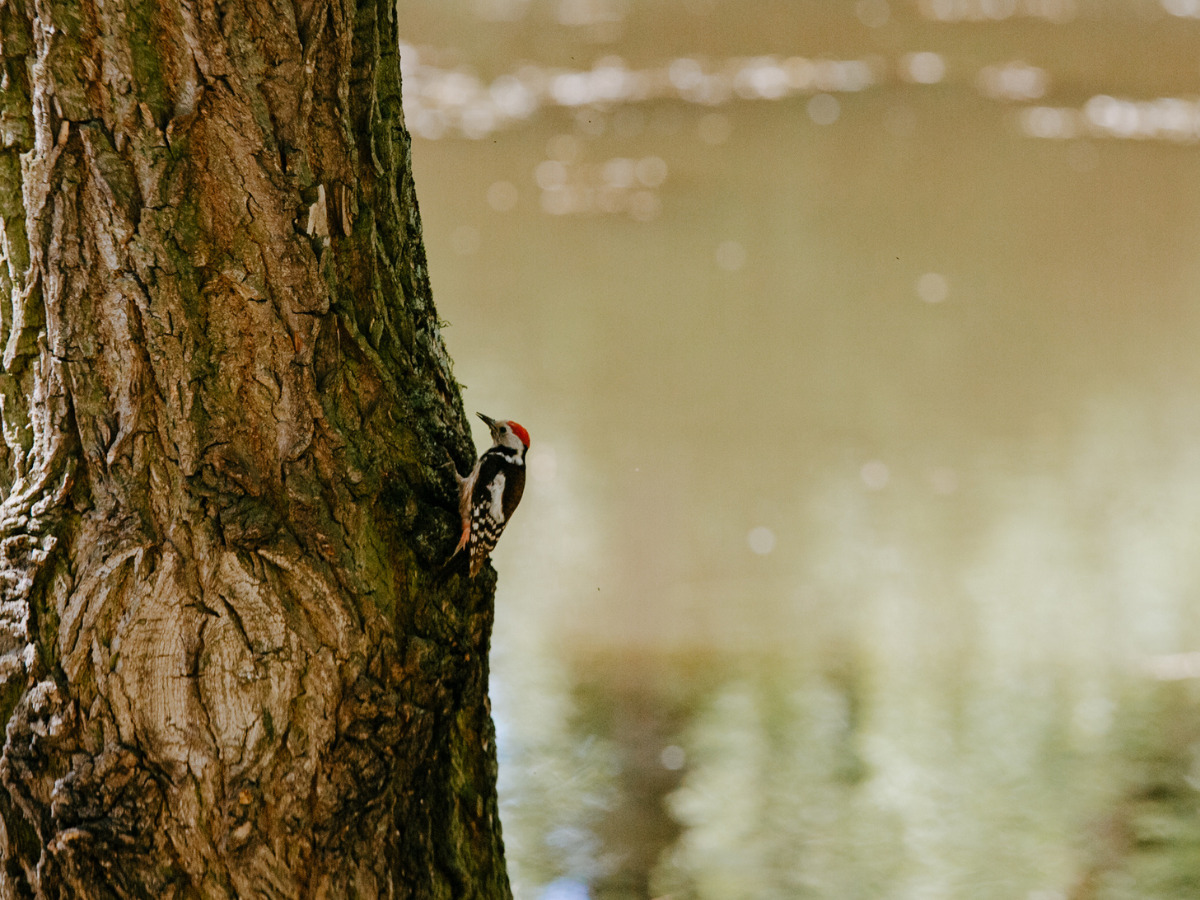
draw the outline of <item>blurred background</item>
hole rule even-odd
[[[527,497],[494,557],[500,576],[492,665],[504,836],[518,900],[856,898],[1071,900],[1200,897],[1200,28],[1200,0],[401,0],[405,104],[434,291],[468,409],[520,420],[533,434]]]

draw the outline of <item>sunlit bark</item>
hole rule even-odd
[[[0,99],[0,347],[6,501],[0,509],[0,715],[8,726],[0,767],[0,896],[62,898],[507,897],[496,807],[494,742],[485,690],[494,580],[487,572],[472,583],[441,568],[455,540],[455,500],[443,446],[465,465],[471,442],[430,297],[401,105],[396,10],[387,0],[285,1],[15,0],[0,5],[3,77]]]

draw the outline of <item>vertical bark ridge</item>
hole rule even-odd
[[[494,735],[485,696],[494,581],[441,570],[455,537],[455,497],[441,447],[469,456],[470,437],[432,305],[400,97],[396,9],[389,1],[12,0],[0,6],[0,189],[0,286],[13,299],[0,313],[4,352],[0,386],[7,488],[0,514],[0,700],[9,725],[0,764],[0,898],[507,897],[496,806]]]

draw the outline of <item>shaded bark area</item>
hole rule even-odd
[[[507,898],[496,805],[494,735],[486,698],[494,577],[490,569],[473,582],[442,566],[457,538],[453,478],[442,465],[448,447],[464,467],[473,450],[429,291],[401,105],[396,10],[389,0],[9,0],[0,3],[0,291],[2,459],[0,522],[0,714],[8,724],[0,765],[0,898]]]

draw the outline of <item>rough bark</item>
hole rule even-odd
[[[0,766],[0,898],[507,898],[497,816],[493,730],[485,696],[494,577],[489,569],[473,582],[442,566],[456,538],[453,486],[443,447],[466,465],[471,442],[430,297],[401,105],[396,8],[386,0],[0,0],[0,292],[0,404],[4,438],[0,540],[0,717],[8,723]]]

